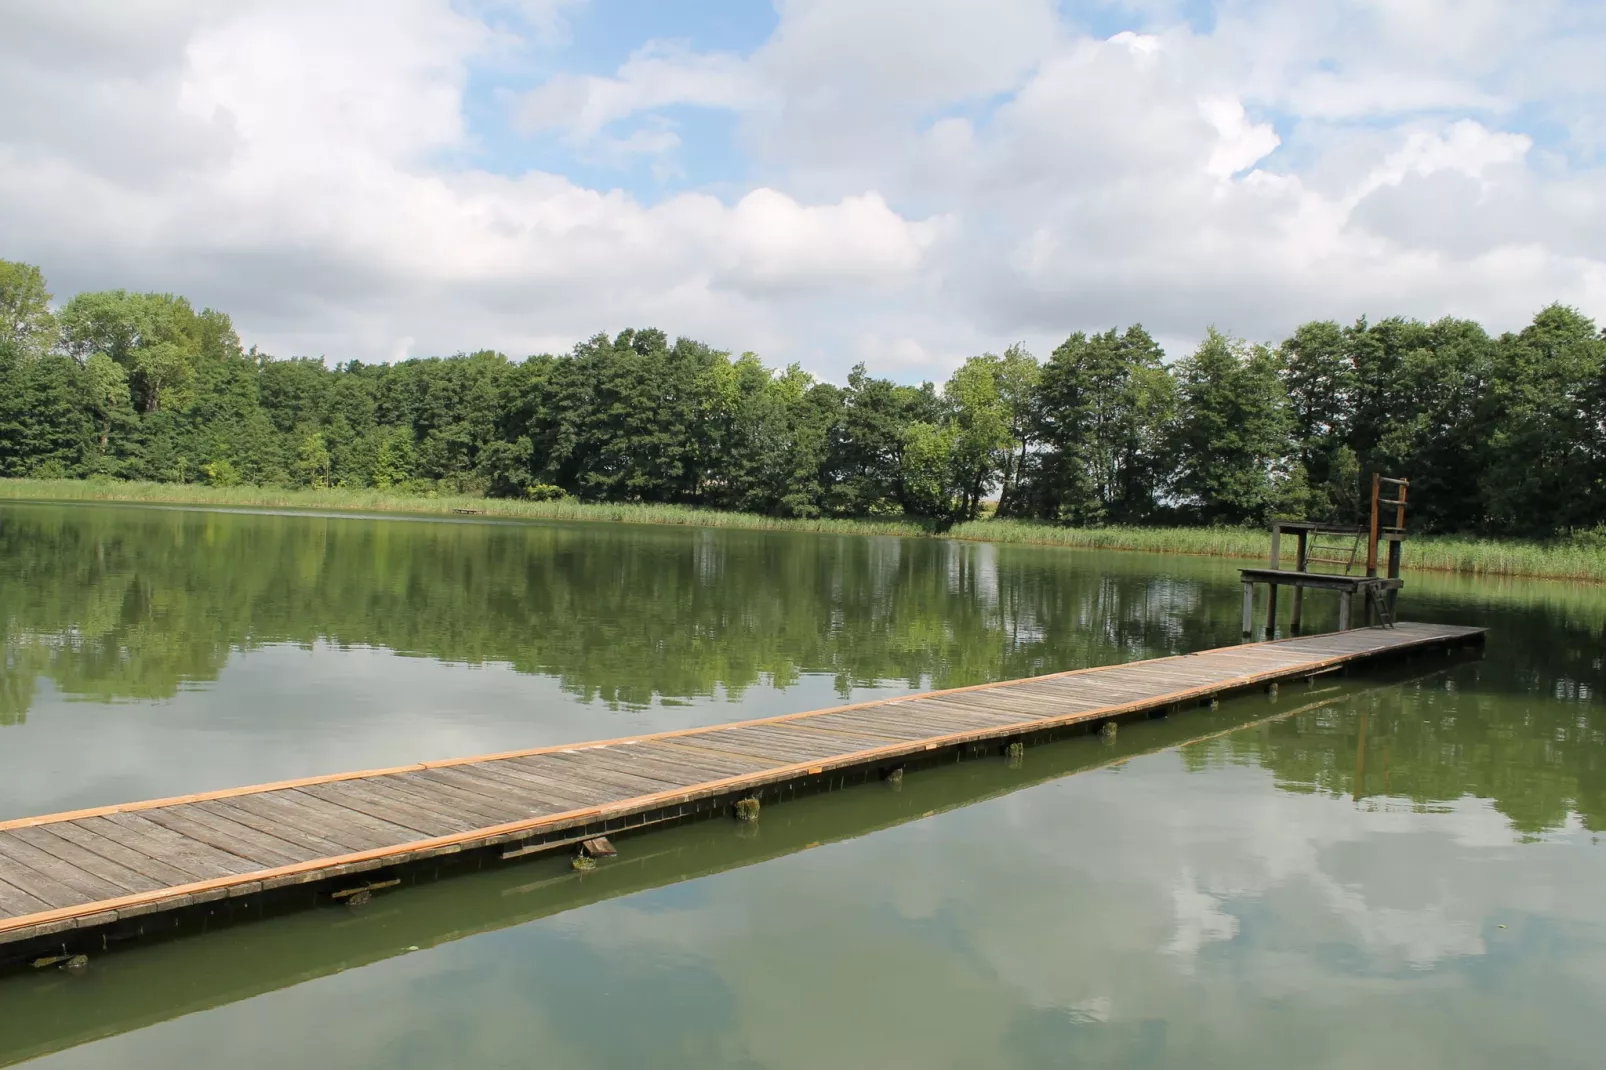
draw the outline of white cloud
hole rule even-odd
[[[485,156],[484,114],[468,119],[475,72],[529,65],[563,68],[567,0],[443,0],[62,5],[34,0],[0,14],[0,92],[33,105],[0,112],[0,255],[42,263],[59,292],[116,285],[177,290],[231,311],[248,338],[271,350],[373,358],[492,345],[515,353],[565,346],[597,330],[647,322],[839,376],[859,357],[902,377],[941,373],[965,354],[1023,339],[1041,351],[1070,330],[1141,321],[1164,338],[1194,338],[1209,324],[1272,339],[1307,317],[1462,314],[1507,329],[1556,298],[1606,317],[1606,176],[1598,166],[1606,13],[1580,3],[1341,0],[1292,7],[1263,0],[1221,0],[1209,32],[1184,25],[1174,4],[1129,4],[1132,30],[1095,40],[1046,0],[983,4],[952,0],[785,0],[772,38],[747,55],[641,41],[616,71],[560,74],[535,84],[503,118],[525,130],[553,132],[593,169],[648,162],[662,182],[686,170],[688,145],[668,108],[703,107],[737,114],[739,135],[725,175],[706,189],[651,196],[589,186],[561,174],[463,166]]]
[[[672,105],[692,105],[741,111],[765,105],[769,95],[766,87],[754,76],[745,60],[729,54],[697,54],[675,43],[653,42],[634,52],[613,77],[559,75],[526,94],[517,108],[521,126],[528,131],[566,130],[580,139],[594,137],[611,123],[646,111]]]

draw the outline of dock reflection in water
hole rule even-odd
[[[898,785],[871,785],[770,808],[754,826],[719,822],[651,832],[621,840],[622,856],[585,875],[572,872],[565,861],[547,859],[414,887],[377,898],[363,908],[337,908],[277,918],[100,958],[82,972],[51,970],[0,982],[0,1065],[9,1065],[362,967],[627,896],[667,889],[674,885],[901,826],[1095,770],[1123,771],[1134,758],[1170,751],[1196,770],[1242,749],[1271,727],[1345,720],[1363,732],[1370,707],[1405,688],[1442,689],[1448,669],[1414,677],[1404,671],[1289,690],[1279,699],[1246,698],[1171,719],[1128,725],[1115,740],[1079,739],[1029,749],[1021,760],[982,759],[911,775]],[[1096,812],[1067,814],[1065,819],[1099,824],[1104,819]],[[1348,749],[1335,739],[1326,764],[1336,764]]]

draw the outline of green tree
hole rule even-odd
[[[1055,350],[1042,372],[1036,415],[1036,430],[1043,449],[1033,476],[1033,493],[1040,515],[1076,524],[1129,523],[1149,518],[1167,478],[1165,435],[1175,404],[1175,386],[1163,363],[1163,351],[1139,324],[1119,333],[1114,328],[1100,335],[1073,334]]]
[[[961,430],[953,421],[937,424],[920,421],[909,425],[903,430],[904,442],[900,457],[900,474],[901,492],[907,511],[936,521],[941,531],[963,518],[968,505],[965,490],[956,478],[956,471],[963,467],[955,462]]]
[[[816,516],[823,510],[823,478],[830,428],[840,406],[837,390],[817,383],[795,363],[778,374],[766,368],[749,352],[728,367],[728,373],[709,383],[710,397],[721,397],[717,455],[705,487],[705,502],[721,507],[785,516]]]
[[[379,489],[401,488],[412,479],[416,460],[412,433],[408,428],[392,427],[379,434],[377,453],[372,472],[372,484]]]
[[[942,398],[947,408],[946,421],[952,432],[941,437],[945,442],[955,505],[948,511],[956,521],[976,519],[984,495],[995,483],[1013,455],[1012,412],[1004,391],[1004,360],[991,354],[968,359],[945,384]]]
[[[1177,365],[1179,407],[1170,438],[1177,471],[1175,492],[1190,511],[1203,522],[1247,523],[1265,521],[1291,477],[1292,420],[1274,356],[1263,346],[1252,346],[1224,335],[1212,328],[1198,350]]]
[[[305,435],[298,450],[297,469],[302,481],[308,485],[321,489],[330,487],[332,476],[332,459],[322,432],[314,431]]]
[[[1541,536],[1598,525],[1606,511],[1606,491],[1601,482],[1602,458],[1606,456],[1606,426],[1601,423],[1598,394],[1606,369],[1606,343],[1592,321],[1571,308],[1555,305],[1541,311],[1522,333],[1503,336],[1497,343],[1488,401],[1493,411],[1494,430],[1489,442],[1493,462],[1485,467],[1483,492],[1490,523],[1497,531],[1518,535]]]
[[[871,377],[862,363],[851,370],[841,397],[841,412],[831,432],[827,462],[827,511],[840,515],[880,515],[905,510],[920,512],[929,502],[924,493],[906,494],[904,453],[909,440],[909,429],[918,423],[938,427],[942,421],[942,402],[930,382],[914,388]]]
[[[51,295],[48,291],[44,276],[37,266],[19,262],[0,260],[0,347],[7,347],[20,358],[36,356],[46,351],[53,340],[54,320],[50,310]]]
[[[1021,492],[1022,482],[1031,452],[1035,444],[1037,403],[1041,380],[1041,368],[1036,358],[1019,343],[1010,345],[999,360],[997,371],[999,393],[1007,411],[1010,443],[1001,471],[998,516],[1010,516],[1025,512],[1025,503]]]
[[[1299,459],[1314,489],[1310,509],[1314,516],[1353,522],[1351,513],[1360,486],[1352,469],[1356,458],[1352,441],[1354,405],[1358,383],[1348,333],[1334,321],[1303,323],[1278,349],[1278,371],[1288,397],[1292,427]]]
[[[217,344],[223,341],[219,314],[197,317],[186,299],[170,294],[140,294],[119,290],[78,294],[68,302],[59,315],[63,349],[83,365],[93,353],[104,352],[129,372],[135,406],[146,414],[164,407],[181,407],[191,399],[187,391],[194,374],[194,366],[209,340]]]
[[[128,373],[105,353],[95,353],[88,358],[84,370],[85,389],[89,408],[97,419],[97,453],[103,457],[107,454],[112,431],[115,426],[132,420],[133,412],[129,391]]]

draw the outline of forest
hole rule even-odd
[[[1041,360],[1018,345],[966,359],[943,384],[903,385],[855,367],[842,385],[648,328],[596,335],[567,353],[513,359],[491,350],[376,365],[311,357],[276,358],[243,345],[226,312],[195,308],[182,296],[119,290],[79,293],[57,306],[37,266],[0,260],[0,476],[358,488],[547,499],[684,504],[789,517],[913,515],[940,527],[991,513],[1075,525],[1249,525],[1273,515],[1357,520],[1373,470],[1410,477],[1414,528],[1436,532],[1550,538],[1606,526],[1606,332],[1575,309],[1552,304],[1520,331],[1494,335],[1468,319],[1307,322],[1275,346],[1242,340],[1211,328],[1193,352],[1171,360],[1141,325],[1070,335]]]

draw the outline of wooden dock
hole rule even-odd
[[[471,852],[502,859],[566,849],[596,836],[729,811],[736,800],[778,798],[851,784],[902,768],[1039,739],[1124,718],[1166,714],[1237,692],[1308,679],[1361,662],[1482,643],[1482,628],[1402,623],[1395,628],[1359,630],[1253,644],[702,728],[318,777],[0,822],[0,949],[31,957],[55,950],[76,952],[176,924],[178,915],[231,915],[234,908],[278,891],[299,889],[325,901],[388,883],[408,866]]]

